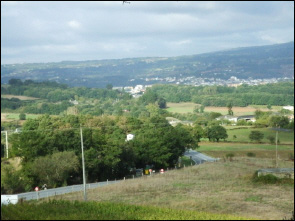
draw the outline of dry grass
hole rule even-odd
[[[189,167],[179,170],[169,171],[164,174],[159,174],[152,176],[147,176],[133,180],[128,180],[115,184],[90,190],[88,190],[88,200],[99,201],[120,202],[139,205],[150,205],[180,209],[184,209],[202,211],[214,213],[229,214],[251,218],[274,220],[280,220],[289,215],[294,208],[294,186],[264,185],[251,183],[251,178],[256,169],[272,167],[273,163],[271,159],[244,158],[234,158],[234,162],[223,162],[223,160],[215,163],[207,163],[197,166]],[[59,196],[64,199],[79,200],[83,199],[81,192],[73,194]],[[282,161],[280,167],[294,167],[294,162]]]
[[[200,107],[200,104],[189,102],[175,103],[167,102],[168,111],[172,112],[181,113],[193,113],[194,108],[196,107]],[[235,116],[250,115],[254,115],[256,110],[266,111],[270,111],[267,109],[265,105],[255,105],[257,106],[237,107],[233,107],[232,109],[233,111]],[[206,106],[204,110],[204,111],[209,112],[218,112],[224,115],[228,113],[228,108],[226,107],[222,107]],[[278,110],[282,108],[278,106],[276,106],[275,108],[274,106],[274,110]]]
[[[12,95],[1,95],[2,98],[8,98],[9,99],[14,98],[18,98],[20,100],[37,100],[41,98],[39,98],[26,96],[22,96]]]

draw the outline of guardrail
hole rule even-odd
[[[83,191],[83,184],[78,184],[80,185],[75,185],[44,190],[28,192],[24,193],[9,195],[1,195],[1,205],[4,204],[8,204],[10,203],[15,204],[20,201],[25,200],[23,201],[32,200],[38,200],[42,198],[45,198],[64,194],[69,193]],[[125,176],[123,180],[107,181],[86,184],[86,189],[91,189],[106,185],[111,184],[117,183],[125,180]],[[203,159],[195,159],[195,165],[197,165],[201,164],[205,162],[210,162],[210,161]],[[170,168],[169,170],[167,167],[167,171],[170,170],[174,170],[174,168]],[[180,168],[175,166],[175,169],[180,169],[181,167]],[[218,159],[214,159],[215,163]],[[182,166],[185,168],[185,165]],[[133,176],[134,180],[135,176]],[[193,166],[193,164],[190,165]]]
[[[19,201],[24,200],[38,200],[38,199],[50,197],[64,194],[69,193],[83,191],[83,184],[79,184],[81,185],[75,185],[50,189],[43,190],[30,192],[23,193],[10,195],[1,195],[1,205],[4,204],[8,204],[10,203],[15,204]],[[122,180],[114,181],[107,181],[94,183],[86,184],[86,189],[91,189],[106,185],[120,182]]]

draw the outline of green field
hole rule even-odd
[[[201,106],[200,105],[193,103],[169,103],[168,101],[167,106],[167,111],[171,112],[180,113],[192,113],[195,107]]]
[[[266,137],[271,136],[276,137],[276,131],[269,128],[246,128],[240,127],[241,129],[238,127],[226,127],[228,136],[227,141],[236,142],[252,142],[249,138],[249,134],[253,131],[259,131],[263,133],[264,137],[261,141],[261,142],[266,143],[270,143],[270,141]],[[294,144],[294,131],[289,132],[279,131],[278,134],[278,139],[280,142],[280,144]],[[236,138],[233,138],[235,134]]]
[[[8,113],[5,118],[8,120],[19,120],[19,113]],[[34,114],[26,114],[26,119],[35,119],[39,117],[40,116],[42,115]]]
[[[248,220],[248,218],[221,214],[214,214],[203,212],[194,211],[163,208],[159,208],[154,206],[139,206],[115,203],[99,202],[60,201],[54,200],[53,201],[40,203],[26,203],[6,206],[2,206],[1,220]]]
[[[199,143],[200,148],[197,150],[210,156],[221,158],[226,157],[227,153],[232,153],[236,156],[241,157],[247,157],[248,152],[249,153],[253,153],[259,158],[266,158],[270,159],[275,160],[276,156],[276,145],[264,144],[254,144],[232,143],[225,143],[221,142],[217,143],[207,142],[203,142]],[[292,155],[294,156],[294,145],[278,145],[277,149],[278,151],[278,157],[282,160],[289,160]]]

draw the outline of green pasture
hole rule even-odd
[[[248,143],[250,144],[239,143],[235,143],[217,142],[203,142],[199,143],[200,148],[196,149],[199,151],[231,151],[250,150],[258,150],[273,151],[276,149],[276,145],[266,144],[254,144]],[[289,150],[294,151],[294,146],[292,145],[278,145],[278,150]]]
[[[198,148],[198,152],[199,151],[213,157],[220,158],[224,158],[227,154],[232,153],[237,157],[248,157],[248,153],[253,153],[255,157],[260,158],[268,158],[272,159],[275,166],[276,152],[276,145],[264,144],[253,144],[231,143],[219,143],[207,142],[203,142],[199,144],[200,148]],[[294,156],[294,145],[277,145],[277,149],[279,161],[280,166],[284,161],[289,160]]]
[[[267,106],[268,105],[249,105],[249,107],[252,107],[258,109],[268,109]],[[282,106],[271,106],[270,112],[271,111],[278,111],[282,110]]]
[[[192,113],[195,107],[198,107],[201,106],[195,103],[188,102],[184,103],[172,103],[168,102],[167,105],[167,111],[177,113]]]
[[[17,113],[10,113],[6,115],[6,119],[11,120],[19,120],[19,115],[21,114]],[[26,114],[26,119],[35,119],[39,117],[40,116],[42,115],[34,114]]]
[[[206,212],[202,212],[186,210],[181,210],[165,208],[161,208],[153,206],[141,206],[103,202],[85,202],[73,201],[73,202],[62,200],[58,201],[54,200],[49,202],[37,203],[25,203],[13,205],[2,205],[1,220],[246,220],[250,219],[237,216],[218,214],[214,214]]]
[[[254,130],[262,132],[264,134],[264,138],[260,141],[263,143],[270,143],[269,139],[267,139],[268,136],[272,136],[276,137],[276,131],[269,128],[247,128],[237,129],[240,127],[227,127],[227,132],[228,136],[227,141],[236,142],[252,142],[249,138],[250,133]],[[294,131],[288,132],[283,131],[279,131],[278,134],[278,139],[280,142],[280,144],[294,144]],[[236,138],[233,138],[235,134]]]

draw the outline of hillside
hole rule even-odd
[[[134,180],[130,179],[119,183],[95,189],[88,190],[88,201],[120,203],[144,206],[148,206],[152,205],[161,208],[178,209],[218,214],[225,214],[243,217],[266,220],[281,220],[285,217],[289,217],[294,207],[294,184],[265,184],[252,182],[252,176],[257,169],[264,168],[273,167],[273,159],[269,158],[241,157],[234,157],[233,160],[221,160],[215,163],[207,163],[192,167],[187,167],[180,170],[169,171],[163,174],[159,174],[152,176],[146,176]],[[82,200],[83,196],[80,192],[75,193],[62,196],[57,196],[56,199],[73,200]],[[282,167],[294,167],[294,162],[282,160],[279,165]]]
[[[224,79],[228,79],[232,76],[242,79],[246,79],[250,78],[257,79],[282,78],[294,78],[294,42],[265,46],[240,48],[229,50],[189,56],[169,57],[131,58],[112,60],[82,61],[66,61],[55,63],[42,63],[1,65],[1,83],[7,83],[11,78],[30,79],[38,81],[47,80],[56,81],[60,83],[65,83],[71,86],[104,87],[108,82],[116,86],[132,86],[138,84],[149,84],[158,83],[157,78],[164,78],[169,77],[173,80],[186,77]]]

